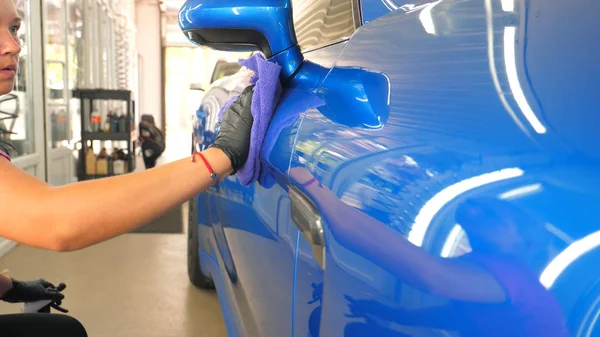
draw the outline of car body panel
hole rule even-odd
[[[445,2],[441,1],[430,14],[433,21],[423,19],[423,8],[412,12],[396,11],[368,24],[355,34],[331,73],[331,78],[338,68],[357,68],[386,75],[390,82],[390,117],[379,131],[360,124],[364,115],[348,120],[349,111],[361,111],[357,104],[349,108],[337,91],[339,80],[326,78],[319,90],[328,106],[309,111],[303,121],[292,166],[306,169],[347,206],[360,210],[373,221],[360,224],[377,231],[387,227],[405,236],[412,242],[437,255],[451,256],[451,244],[443,236],[457,236],[452,211],[467,196],[504,196],[547,222],[549,240],[540,251],[550,251],[546,257],[532,262],[542,280],[549,272],[544,269],[558,253],[574,241],[592,235],[597,228],[596,216],[590,215],[574,226],[570,217],[597,202],[599,194],[589,190],[583,195],[577,192],[582,185],[575,181],[568,182],[566,170],[594,172],[595,166],[569,166],[572,153],[568,141],[551,131],[540,135],[527,119],[516,113],[520,107],[512,95],[499,96],[494,84],[494,75],[500,88],[511,88],[506,70],[490,68],[489,56],[493,57],[493,63],[508,63],[503,54],[490,56],[489,42],[493,50],[503,48],[506,18],[497,2],[493,8],[486,8],[484,1]],[[423,308],[446,301],[404,285],[402,280],[378,265],[379,254],[366,259],[365,252],[338,241],[331,231],[326,231],[327,257],[323,281],[315,287],[322,287],[321,336],[361,336],[367,333],[380,335],[442,336],[452,332],[428,328],[401,326],[386,319],[394,307]],[[571,293],[566,286],[553,288],[566,314],[572,312],[572,305],[596,277],[587,277],[578,292]],[[385,308],[363,317],[350,317],[350,299],[370,299]],[[297,271],[297,289],[319,282]],[[318,265],[312,260],[312,267],[304,271],[306,275],[323,274]],[[487,31],[490,25],[500,38],[491,43]],[[324,219],[328,227],[342,226],[337,219]],[[570,79],[576,83],[583,72],[571,72]],[[332,206],[315,200],[315,204],[323,211]],[[560,210],[546,207],[556,202],[562,204]],[[486,10],[493,10],[493,16],[486,16]],[[591,102],[585,107],[594,109],[595,103]],[[597,72],[585,76],[599,78]],[[296,320],[296,324],[315,324]],[[298,187],[301,181],[292,181]]]
[[[224,282],[214,282],[218,291],[228,293],[225,310],[232,313],[234,327],[228,328],[230,335],[251,336],[270,336],[289,335],[292,329],[290,319],[293,309],[294,279],[294,269],[298,231],[290,220],[289,199],[287,195],[287,173],[293,148],[294,134],[300,115],[306,110],[305,105],[311,88],[305,86],[311,81],[297,81],[295,88],[286,90],[283,94],[273,118],[261,153],[263,174],[260,183],[242,187],[235,176],[229,177],[210,189],[204,201],[208,204],[211,225],[199,235],[212,238],[202,249],[212,253],[212,258],[222,263],[217,275]],[[199,150],[213,142],[217,113],[227,101],[240,93],[247,84],[248,76],[238,75],[215,83],[202,101],[205,122],[196,124],[203,130],[195,130],[204,137],[196,137],[196,145]],[[277,274],[272,274],[273,269],[285,271]],[[243,86],[236,84],[241,80],[245,81]],[[266,275],[271,275],[268,280],[264,279]]]
[[[407,0],[361,0],[360,3],[361,9],[361,13],[363,24],[367,24],[372,21],[391,12],[398,10],[407,12],[418,6],[430,3],[434,1],[420,0],[411,1]]]
[[[596,296],[599,219],[594,207],[600,200],[600,171],[596,158],[600,140],[594,132],[598,113],[597,88],[600,70],[590,57],[558,48],[553,38],[567,40],[571,50],[585,50],[591,43],[596,50],[598,40],[589,35],[600,30],[592,14],[597,6],[586,0],[573,1],[567,15],[557,1],[514,1],[476,0],[417,3],[390,11],[380,0],[362,0],[364,24],[350,40],[304,54],[306,61],[294,78],[284,84],[284,94],[271,123],[261,155],[262,173],[258,183],[243,188],[233,176],[209,191],[198,211],[210,214],[203,232],[207,239],[201,253],[213,263],[209,269],[220,295],[230,336],[459,336],[455,329],[428,326],[415,319],[399,323],[393,317],[399,308],[424,309],[452,302],[443,296],[436,296],[410,285],[385,264],[387,254],[399,241],[406,239],[436,257],[449,258],[467,254],[471,249],[467,236],[454,215],[467,198],[486,198],[506,202],[528,214],[540,225],[531,250],[520,256],[557,301],[573,336],[596,336],[599,331],[588,328],[599,309],[587,303]],[[313,248],[299,232],[290,214],[289,188],[295,188],[312,201],[323,218],[325,245],[324,269]],[[210,117],[205,124],[207,140],[214,136],[215,115],[226,99],[213,100],[209,90],[205,98]],[[228,99],[241,92],[240,76],[218,82],[211,88]],[[343,231],[349,223],[386,239],[368,246],[368,236],[349,240]],[[306,177],[312,177],[336,198],[322,199],[308,189]],[[518,222],[517,229],[526,231],[529,223]],[[360,219],[344,218],[343,214],[359,214]],[[562,91],[560,83],[571,83],[571,87]],[[553,27],[549,18],[562,23]],[[440,321],[439,315],[424,321]]]

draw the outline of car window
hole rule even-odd
[[[334,43],[351,36],[355,29],[353,10],[353,0],[293,0],[293,10],[295,29],[299,44],[303,50],[312,49],[316,47]]]

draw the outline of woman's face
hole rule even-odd
[[[21,19],[18,15],[13,0],[0,0],[0,96],[9,93],[13,88],[18,64],[19,56],[21,49],[18,35],[18,31],[21,25]]]

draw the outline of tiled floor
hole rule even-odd
[[[52,282],[65,282],[68,286],[64,306],[70,310],[70,314],[80,320],[86,327],[90,337],[223,337],[227,335],[216,292],[196,290],[188,281],[186,269],[186,234],[129,234],[77,252],[67,253],[57,253],[19,246],[0,259],[0,270],[19,279],[29,279],[43,277]],[[168,149],[160,161],[165,162],[187,156],[190,150],[189,136],[184,132],[174,132],[169,135]],[[20,305],[0,303],[0,314],[20,312]]]

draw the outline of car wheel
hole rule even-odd
[[[199,240],[198,226],[197,203],[197,199],[195,198],[189,201],[188,230],[188,275],[190,280],[193,285],[199,288],[204,289],[214,288],[214,284],[211,278],[205,275],[201,267],[200,263]]]

